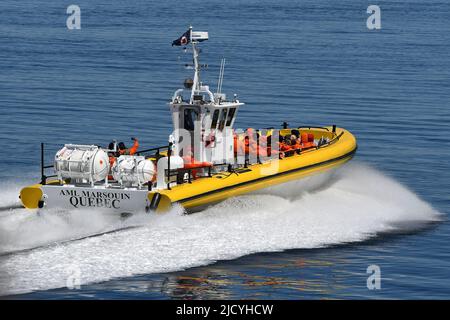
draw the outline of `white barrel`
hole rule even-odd
[[[109,158],[106,152],[96,146],[72,145],[65,145],[62,149],[57,152],[55,156],[55,170],[59,178],[64,179],[68,178],[75,179],[82,179],[91,182],[97,182],[103,180],[107,177],[109,170]]]
[[[157,165],[157,188],[160,189],[165,189],[167,186],[165,179],[166,181],[166,176],[165,172],[169,167],[169,157],[163,157],[158,160]],[[184,167],[184,159],[178,156],[171,156],[170,158],[170,169],[172,170],[176,169],[180,169]]]
[[[116,161],[112,168],[112,174],[115,180],[122,184],[127,185],[131,185],[140,186],[145,183],[151,181],[155,173],[155,167],[154,163],[150,160],[146,160],[145,157],[141,156],[121,155]]]

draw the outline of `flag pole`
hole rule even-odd
[[[197,42],[192,39],[192,26],[189,27],[190,31],[190,40],[193,50],[193,56],[195,75],[194,73],[193,87],[192,87],[190,103],[192,104],[193,103],[195,91],[199,91],[199,80],[200,82],[199,75],[199,71],[198,55],[199,57],[197,46],[196,48],[196,43]]]

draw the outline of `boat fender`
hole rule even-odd
[[[193,161],[195,162],[188,162],[184,164],[184,169],[202,168],[207,167],[211,167],[214,165],[210,162],[197,162]]]
[[[148,208],[151,211],[156,211],[161,200],[161,194],[159,193],[155,193],[152,199]]]
[[[214,165],[210,162],[198,162],[192,161],[194,162],[188,162],[184,164],[184,169],[192,170],[191,171],[191,173],[194,180],[198,179],[197,178],[198,168],[204,168],[211,167]]]
[[[40,184],[36,184],[38,185],[35,185],[23,188],[20,192],[20,198],[22,203],[25,208],[30,209],[35,209],[39,208],[40,202],[42,200],[43,196],[43,192]]]

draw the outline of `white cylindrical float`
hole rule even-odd
[[[146,160],[145,157],[141,156],[121,155],[116,161],[112,168],[112,174],[115,180],[117,180],[121,185],[134,186],[141,186],[146,183],[152,180],[155,173],[155,166],[151,160]]]
[[[67,178],[79,180],[86,180],[86,182],[94,183],[103,180],[107,177],[109,170],[109,158],[107,153],[97,146],[73,145],[65,145],[62,149],[57,152],[55,156],[55,170],[58,176],[58,178],[62,180]]]
[[[163,157],[158,160],[157,165],[157,188],[160,189],[164,189],[167,187],[165,179],[166,177],[165,171],[169,168],[169,157]],[[170,169],[172,170],[176,169],[180,169],[184,167],[184,163],[183,158],[182,158],[178,156],[170,156]]]

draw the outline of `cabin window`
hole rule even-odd
[[[235,114],[236,108],[230,108],[230,110],[229,110],[227,119],[226,126],[230,126]]]
[[[189,131],[194,131],[195,126],[195,122],[198,118],[198,111],[194,109],[184,109],[184,129],[188,130]]]
[[[220,122],[219,123],[219,129],[221,132],[224,128],[227,117],[227,113],[228,109],[224,108],[226,109],[222,109]]]
[[[211,127],[211,129],[215,129],[216,128],[219,116],[219,110],[215,110],[213,116]]]

